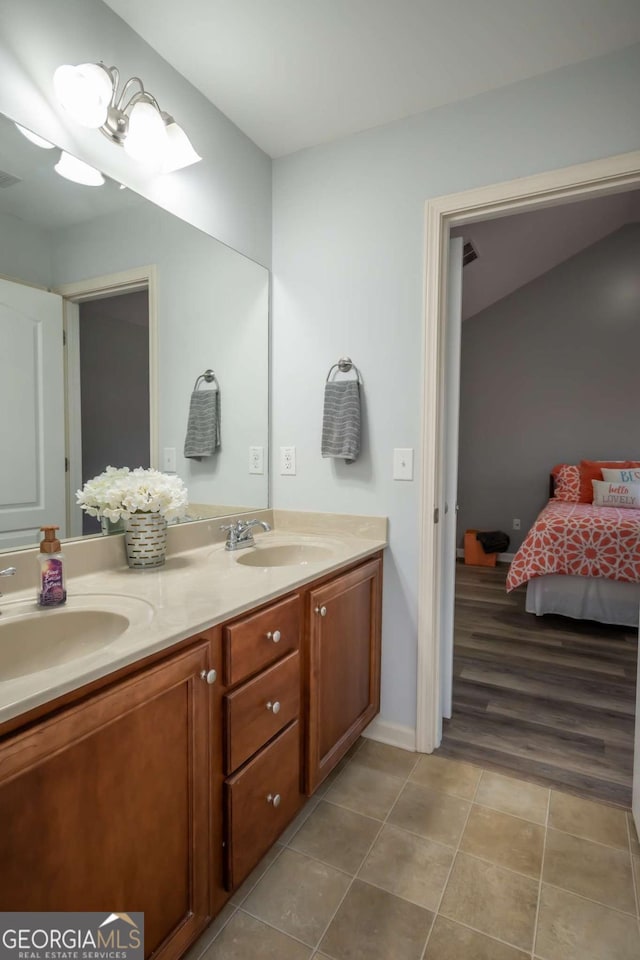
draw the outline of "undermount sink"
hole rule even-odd
[[[261,567],[296,566],[329,560],[336,556],[336,551],[330,547],[304,543],[292,543],[261,547],[259,545],[237,557],[237,562],[242,565]]]
[[[0,606],[0,682],[14,679],[77,660],[99,651],[122,636],[130,626],[151,621],[153,613],[152,608],[144,601],[133,598],[104,595],[76,597],[64,607],[52,609],[41,609],[32,601],[13,601]]]

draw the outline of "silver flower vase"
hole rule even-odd
[[[162,566],[166,559],[167,525],[166,519],[159,513],[149,513],[139,512],[130,516],[125,525],[125,543],[128,563],[130,568],[147,569]]]

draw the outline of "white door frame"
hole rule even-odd
[[[442,471],[442,441],[444,402],[444,360],[448,240],[450,227],[496,217],[632,188],[640,183],[640,151],[624,154],[433,199],[425,204],[425,268],[422,395],[422,475],[420,511],[420,552],[418,614],[416,751],[430,753],[439,746],[438,728],[441,716],[439,618],[440,574],[437,560],[440,549],[441,524],[435,521],[436,511],[443,512]]]
[[[75,413],[79,408],[79,303],[147,289],[148,293],[149,328],[149,414],[150,466],[157,469],[159,461],[158,406],[157,294],[156,265],[148,265],[63,285],[53,291],[63,297],[64,320],[67,348],[65,359],[66,454],[70,465],[67,477],[67,522],[69,530],[73,529],[76,508],[74,492],[82,485],[81,468],[81,437],[79,421]],[[73,536],[82,535],[74,530]]]

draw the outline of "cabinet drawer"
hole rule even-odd
[[[297,813],[303,798],[300,789],[300,724],[295,721],[243,768],[225,782],[225,807],[227,831],[226,856],[226,872],[227,890],[235,889],[246,877]]]
[[[251,616],[246,617],[224,628],[224,650],[225,684],[232,685],[256,673],[282,657],[287,653],[298,648],[300,623],[300,597],[296,595],[271,606]]]
[[[293,720],[298,719],[300,704],[300,684],[299,653],[295,652],[224,697],[225,735],[225,761],[227,774],[238,768],[262,746]]]

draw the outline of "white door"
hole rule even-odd
[[[0,280],[0,550],[23,545],[30,541],[35,544],[40,540],[39,528],[44,524],[57,524],[60,528],[60,535],[65,536],[65,442],[62,297],[15,282]]]
[[[441,543],[440,642],[440,675],[442,716],[449,719],[452,714],[452,691],[455,588],[458,454],[459,395],[462,294],[463,238],[452,238],[449,244],[449,250],[445,342],[444,416],[442,446],[444,515],[442,519]]]

